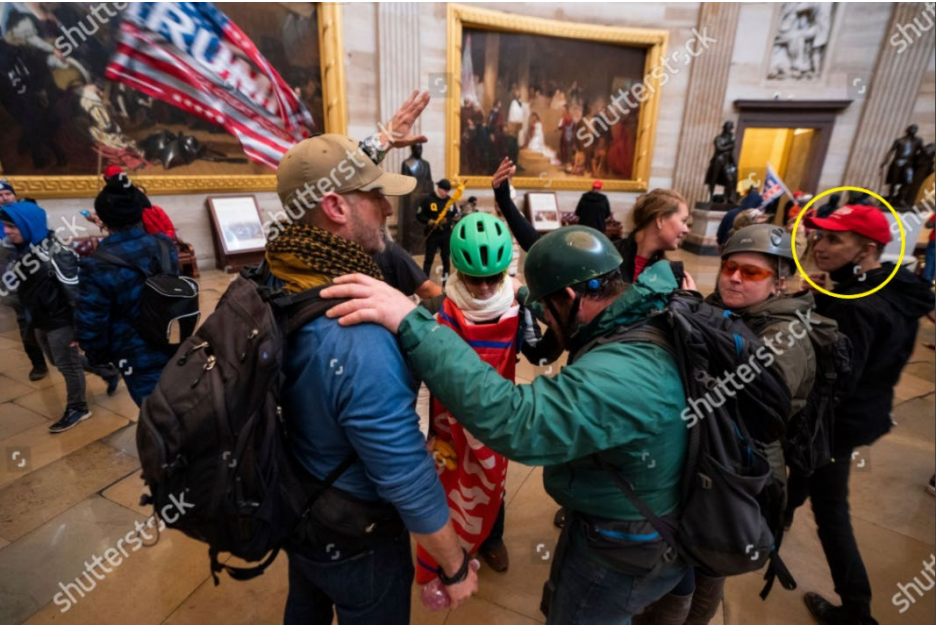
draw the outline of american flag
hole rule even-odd
[[[790,194],[783,182],[770,163],[767,166],[767,174],[761,194],[762,201],[759,209],[764,210],[767,205],[785,193]]]
[[[226,16],[211,3],[167,2],[130,3],[124,14],[116,49],[105,74],[108,79],[120,82],[208,121],[222,126],[238,138],[246,155],[253,160],[274,169],[287,151],[297,142],[309,136],[313,123],[311,115],[279,74],[260,53],[252,41]]]

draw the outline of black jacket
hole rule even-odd
[[[818,313],[837,321],[841,332],[850,339],[853,349],[852,374],[845,390],[845,398],[836,413],[834,433],[834,451],[838,454],[847,453],[857,446],[870,444],[891,429],[891,411],[895,386],[902,370],[912,354],[918,329],[918,318],[934,309],[934,295],[925,282],[902,267],[891,282],[878,292],[858,299],[845,300],[824,295],[816,295]],[[895,266],[886,262],[881,268],[869,272],[863,281],[853,279],[838,285],[833,292],[840,294],[856,294],[868,291],[886,280]]]
[[[607,196],[601,193],[594,191],[590,191],[582,195],[575,212],[576,216],[579,217],[579,225],[588,226],[605,233],[606,222],[611,216],[610,206]]]
[[[21,278],[17,291],[31,327],[46,331],[72,326],[74,322],[74,303],[77,295],[78,281],[78,256],[74,251],[57,240],[54,233],[50,232],[41,244],[19,254],[12,259],[8,269]]]
[[[626,238],[614,241],[613,244],[620,254],[623,260],[620,266],[621,275],[623,280],[626,284],[632,284],[635,280],[635,259],[637,255],[637,243],[633,232]],[[658,252],[648,260],[647,267],[664,258],[663,252]],[[678,284],[682,282],[682,263],[679,263],[680,267],[680,275],[677,277],[675,266],[674,268]]]

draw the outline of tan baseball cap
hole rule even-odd
[[[277,171],[277,192],[281,201],[285,205],[297,200],[306,205],[312,206],[318,203],[326,193],[332,192],[339,194],[380,189],[385,196],[401,196],[413,192],[417,182],[415,178],[386,172],[372,161],[359,147],[357,142],[345,136],[336,134],[324,134],[301,141],[293,146],[280,161]]]

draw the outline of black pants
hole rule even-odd
[[[852,620],[863,623],[873,622],[871,614],[871,586],[854,535],[849,514],[848,487],[851,459],[851,450],[836,456],[835,461],[815,471],[809,479],[809,493],[818,529],[818,535],[825,553],[837,594],[841,597],[844,610]]]
[[[32,367],[42,370],[47,368],[46,362],[40,345],[36,336],[35,330],[27,323],[25,312],[17,299],[12,306],[16,314],[16,318],[24,349],[31,363]]]
[[[483,550],[496,547],[503,543],[504,528],[505,520],[505,503],[503,497],[498,515],[487,539],[480,545],[480,550]]]
[[[430,273],[437,250],[441,252],[443,275],[448,275],[450,271],[450,232],[438,232],[432,234],[427,238],[423,270],[427,275],[431,277]]]

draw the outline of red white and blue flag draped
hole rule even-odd
[[[508,460],[487,447],[461,426],[436,397],[431,397],[430,418],[433,432],[438,439],[449,444],[456,454],[454,469],[440,469],[440,480],[445,490],[450,510],[450,520],[462,546],[471,554],[475,553],[488,537],[497,519],[504,493]],[[505,378],[513,382],[515,375],[519,308],[515,305],[495,323],[473,324],[465,318],[462,311],[447,297],[437,317],[439,323],[450,327],[478,353],[481,359],[490,365]],[[436,576],[437,564],[426,550],[417,546],[416,582],[421,585],[432,581]]]
[[[761,194],[762,201],[759,209],[764,210],[767,205],[785,193],[790,194],[780,177],[774,170],[770,162],[767,166],[767,174]]]
[[[211,3],[167,2],[130,3],[123,15],[117,47],[104,75],[109,79],[120,82],[201,118],[222,126],[238,138],[246,155],[253,160],[274,169],[284,154],[297,142],[309,136],[314,125],[311,115],[280,75],[260,53],[252,41],[226,16]]]

